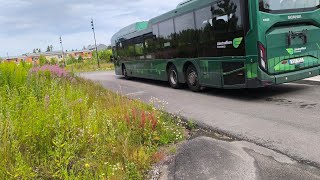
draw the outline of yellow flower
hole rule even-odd
[[[86,165],[85,163],[85,167],[88,168],[91,166],[87,163]]]

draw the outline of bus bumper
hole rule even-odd
[[[269,75],[262,71],[261,70],[260,78],[255,80],[255,82],[251,80],[248,81],[248,88],[254,88],[254,86],[263,87],[271,85],[277,85],[305,79],[308,78],[320,75],[320,66],[318,67],[316,67],[288,73],[276,75]]]

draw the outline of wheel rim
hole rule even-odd
[[[176,85],[177,83],[177,74],[173,69],[170,73],[170,80],[172,84]]]
[[[193,70],[189,72],[191,73],[188,74],[188,81],[191,86],[195,86],[197,82],[197,78],[198,78],[197,72],[196,72]]]

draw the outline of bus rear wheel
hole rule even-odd
[[[177,70],[175,66],[171,65],[168,70],[167,75],[168,73],[168,79],[171,87],[175,89],[177,89],[181,88],[181,84],[179,82],[178,74]]]
[[[201,91],[201,86],[200,86],[198,73],[196,67],[193,65],[189,65],[189,66],[186,71],[186,79],[189,89],[195,92],[197,92]]]

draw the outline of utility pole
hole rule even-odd
[[[100,64],[98,55],[98,51],[97,47],[96,38],[94,24],[93,19],[91,19],[91,24],[94,36],[95,43],[96,55],[98,66],[98,68],[100,68]]]
[[[60,42],[62,50],[62,58],[64,63],[64,67],[66,67],[66,62],[64,56],[64,51],[62,42],[62,38],[60,35]]]

